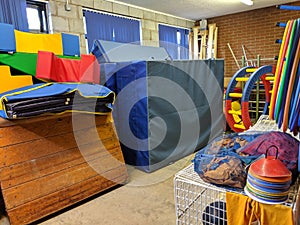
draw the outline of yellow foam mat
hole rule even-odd
[[[21,75],[19,76],[15,75],[13,76],[11,75],[9,66],[0,66],[0,93],[1,93],[12,90],[18,88],[33,84],[32,80],[32,76],[28,75]]]
[[[61,33],[53,34],[37,34],[15,30],[16,50],[17,52],[34,53],[38,53],[38,51],[48,51],[58,55],[63,55],[63,53],[62,38]]]

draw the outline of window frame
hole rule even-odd
[[[29,32],[36,33],[50,33],[49,25],[48,10],[48,3],[47,1],[35,0],[26,0],[26,9],[29,8],[37,9],[39,14],[40,25],[40,29],[29,29]],[[29,20],[28,23],[29,25]],[[28,20],[28,17],[27,18]]]

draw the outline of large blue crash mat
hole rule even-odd
[[[116,128],[126,163],[133,165],[144,171],[151,172],[168,165],[206,146],[211,140],[220,135],[223,131],[223,96],[224,60],[170,60],[170,56],[164,48],[135,45],[96,40],[92,52],[96,57],[101,67],[101,73],[100,82],[116,93],[117,97],[113,109],[113,115]]]
[[[28,86],[0,94],[0,117],[7,119],[18,119],[47,114],[54,114],[68,112],[76,112],[98,114],[102,115],[111,112],[113,103],[116,95],[109,89],[101,85],[93,84],[65,83],[41,83]]]
[[[223,105],[222,101],[223,91],[223,73],[224,60],[186,60],[184,61],[143,61],[108,63],[101,63],[102,82],[117,95],[113,110],[114,120],[126,162],[144,171],[151,172],[167,165],[204,147],[213,139],[223,133]]]

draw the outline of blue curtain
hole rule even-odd
[[[0,22],[14,25],[15,29],[21,30],[22,31],[29,31],[28,24],[26,9],[26,0],[0,0]]]
[[[178,29],[178,30],[180,33],[180,38],[181,36],[180,43],[180,59],[188,59],[189,57],[189,30],[185,29]]]
[[[124,43],[140,44],[140,21],[136,20],[120,17],[112,15],[89,11],[85,10],[84,14],[86,22],[86,26],[87,32],[86,36],[88,44],[89,51],[93,45],[94,41],[98,39],[110,41],[114,41]]]
[[[177,32],[176,28],[159,24],[159,43],[160,47],[164,47],[171,57],[173,59],[178,59],[178,53],[177,36]]]
[[[116,21],[114,29],[115,33],[115,41],[118,42],[125,43],[140,44],[140,25],[139,21],[125,18],[116,17],[115,20]]]
[[[170,26],[162,25],[160,23],[159,28],[159,35],[160,47],[164,47],[167,51],[173,60],[174,59],[188,59],[189,54],[188,37],[189,30]],[[180,36],[180,42],[178,39],[177,33],[179,32]]]

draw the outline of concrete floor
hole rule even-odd
[[[173,179],[175,174],[191,163],[193,155],[180,160],[173,164],[151,173],[146,173],[129,166],[128,167],[129,180],[127,184],[118,188],[89,200],[63,212],[53,216],[47,217],[46,220],[41,221],[37,224],[46,225],[121,225],[172,225],[176,224],[176,213],[174,199],[174,190]],[[9,225],[8,219],[1,210],[0,213],[0,225]]]

